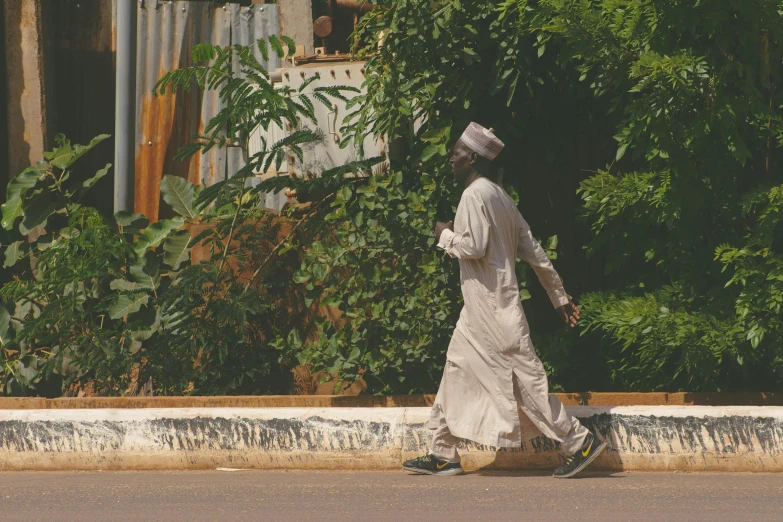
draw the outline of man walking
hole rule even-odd
[[[532,266],[553,304],[569,326],[576,326],[580,311],[571,301],[545,252],[535,239],[510,196],[499,186],[488,179],[493,161],[505,146],[490,130],[472,122],[454,147],[450,161],[453,174],[465,187],[453,225],[439,222],[435,228],[438,246],[459,261],[464,304],[448,350],[444,373],[428,424],[435,431],[429,452],[425,456],[403,462],[404,469],[425,474],[454,475],[463,473],[457,448],[460,438],[495,447],[519,447],[523,441],[542,434],[559,443],[568,456],[565,465],[554,472],[556,478],[569,478],[580,472],[605,449],[606,443],[600,441],[567,412],[558,398],[549,394],[547,376],[530,340],[528,324],[521,303],[515,269],[517,256]]]

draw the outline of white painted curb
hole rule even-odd
[[[430,408],[168,408],[164,409],[124,409],[0,410],[0,470],[129,469],[299,468],[308,469],[399,469],[402,460],[425,452],[432,434],[424,427]],[[668,470],[783,471],[783,407],[638,406],[622,407],[573,406],[566,408],[611,446],[593,465],[592,469],[619,470]],[[523,444],[520,449],[498,450],[466,442],[461,450],[465,468],[555,468],[563,461],[556,445],[541,436]]]

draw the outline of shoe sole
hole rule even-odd
[[[419,474],[430,475],[434,475],[451,476],[460,475],[465,473],[462,468],[455,468],[447,470],[441,471],[434,471],[426,470],[415,468],[407,467],[403,466],[403,469]]]
[[[571,478],[573,477],[582,471],[591,463],[605,450],[608,445],[608,442],[602,442],[598,447],[595,452],[578,467],[568,474],[566,475],[552,475],[556,478]]]

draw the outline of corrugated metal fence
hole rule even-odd
[[[224,107],[216,92],[180,92],[175,95],[153,97],[152,87],[164,73],[173,69],[192,65],[190,50],[196,43],[209,43],[223,46],[235,44],[248,45],[261,38],[279,34],[277,5],[253,5],[246,8],[236,4],[219,4],[191,1],[140,0],[138,11],[137,67],[137,102],[135,210],[153,220],[167,216],[167,206],[160,207],[159,189],[162,176],[167,173],[184,177],[195,183],[214,184],[242,167],[242,155],[238,149],[212,149],[206,156],[197,155],[188,163],[172,160],[177,151],[203,131],[206,123]],[[280,66],[278,58],[271,56],[266,65],[269,71]],[[257,58],[264,63],[259,53]]]

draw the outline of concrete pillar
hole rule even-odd
[[[308,56],[314,54],[313,17],[312,4],[312,0],[283,0],[278,3],[278,17],[280,33],[293,39],[297,45],[305,46],[305,52]]]
[[[5,36],[0,38],[0,72],[3,76],[0,79],[0,196],[2,193],[2,187],[6,185],[8,174],[8,138],[7,101],[7,79],[5,59]],[[5,35],[5,11],[4,7],[0,7],[0,32]]]
[[[6,94],[4,102],[6,107],[7,174],[11,177],[43,158],[42,152],[51,146],[53,126],[49,120],[49,115],[54,113],[48,109],[53,96],[47,96],[47,60],[50,54],[46,51],[52,40],[46,31],[45,10],[42,6],[47,0],[4,0],[4,37]]]

